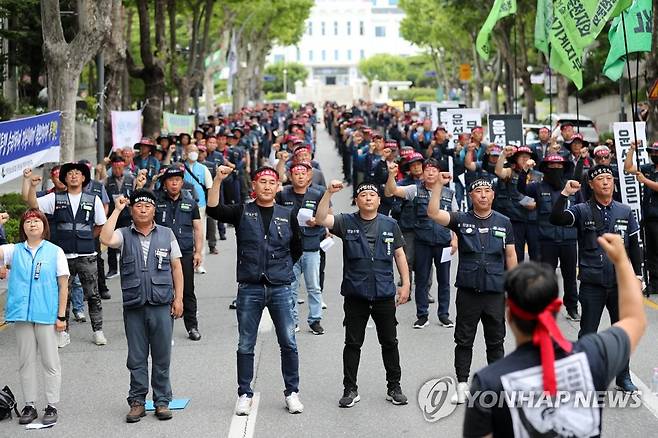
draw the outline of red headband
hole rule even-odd
[[[295,171],[295,170],[299,170],[302,169],[308,172],[310,170],[308,165],[307,164],[302,162],[303,163],[296,164],[291,167],[290,171],[291,173]]]
[[[42,219],[38,213],[39,212],[34,211],[30,211],[26,213],[24,217],[24,221],[29,220],[27,219],[38,218],[36,219],[42,220]]]
[[[255,174],[253,180],[253,181],[257,181],[259,179],[264,176],[271,176],[275,178],[278,182],[279,177],[278,173],[275,171],[271,169],[263,169]]]
[[[529,321],[536,320],[537,324],[533,334],[533,344],[539,346],[543,373],[543,383],[544,389],[548,394],[552,396],[556,394],[557,389],[554,364],[555,360],[555,355],[552,341],[555,341],[565,352],[570,353],[572,350],[572,344],[564,338],[560,330],[557,325],[553,314],[559,311],[562,302],[558,297],[550,303],[538,314],[534,314],[526,311],[517,306],[509,297],[507,301],[511,314],[518,318]]]

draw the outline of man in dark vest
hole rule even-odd
[[[492,209],[494,194],[492,181],[484,178],[477,179],[469,185],[469,196],[471,200],[472,209],[467,212],[449,212],[441,208],[442,188],[451,180],[451,174],[442,171],[433,188],[428,209],[428,216],[437,223],[454,231],[458,238],[459,263],[455,285],[457,289],[456,305],[455,350],[455,367],[458,384],[456,393],[451,397],[451,403],[460,404],[465,402],[472,359],[473,344],[479,322],[482,320],[488,364],[492,363],[504,356],[505,318],[504,312],[505,300],[503,285],[503,276],[505,271],[514,268],[517,264],[512,225],[509,219]]]
[[[298,296],[302,273],[304,276],[305,284],[308,295],[309,313],[307,321],[311,332],[318,336],[324,334],[324,329],[320,322],[322,318],[322,296],[320,286],[320,243],[326,235],[326,228],[316,225],[315,220],[312,216],[305,224],[300,224],[300,229],[302,236],[303,252],[300,258],[294,265],[295,280],[292,284],[292,291],[295,303],[294,312],[295,323],[298,328]],[[297,217],[300,209],[309,210],[314,217],[319,202],[325,190],[310,187],[312,167],[309,162],[301,162],[292,166],[290,170],[291,185],[284,186],[282,190],[276,194],[276,202],[291,209],[293,217]]]
[[[94,238],[100,234],[100,228],[106,221],[106,215],[100,198],[95,195],[83,192],[83,188],[88,184],[91,179],[89,168],[84,163],[74,162],[61,165],[59,178],[67,187],[67,191],[50,193],[37,199],[34,185],[32,184],[28,193],[28,205],[52,216],[55,232],[53,242],[63,249],[68,261],[70,274],[69,281],[69,291],[75,275],[80,278],[84,295],[88,302],[89,312],[93,334],[93,342],[97,345],[106,345],[107,341],[102,330],[103,320],[101,298],[98,291],[97,274],[97,255]],[[60,336],[60,347],[67,345],[70,341],[68,326],[71,300],[69,296],[66,313],[67,329]],[[26,179],[31,177],[33,170],[27,169],[23,172]]]
[[[580,325],[579,338],[587,334],[597,332],[604,307],[608,309],[611,323],[616,323],[619,319],[618,292],[614,265],[604,252],[596,239],[606,233],[615,233],[621,235],[637,276],[641,279],[641,268],[642,258],[639,243],[639,226],[632,211],[629,206],[613,200],[614,186],[614,176],[610,166],[598,165],[589,169],[588,174],[589,183],[593,195],[588,202],[567,206],[567,198],[580,190],[580,183],[574,180],[567,181],[558,200],[554,205],[550,218],[551,223],[558,226],[575,227],[578,233],[579,278],[580,282],[579,299],[582,311]],[[616,383],[619,390],[632,393],[638,390],[632,381],[627,363],[626,368],[616,376]]]
[[[130,206],[134,224],[115,229],[122,212],[128,204],[128,199],[120,194],[115,201],[115,208],[103,228],[100,236],[103,244],[121,251],[121,285],[123,301],[124,325],[128,347],[127,366],[131,374],[129,395],[127,399],[130,409],[126,417],[128,423],[138,422],[145,414],[145,401],[149,388],[148,369],[149,351],[152,360],[151,381],[156,417],[161,420],[172,419],[172,412],[167,408],[173,396],[169,376],[173,327],[173,318],[180,318],[183,312],[183,279],[180,249],[173,231],[165,226],[155,225],[156,197],[148,190],[135,190],[130,197]]]
[[[321,200],[316,213],[316,223],[328,227],[335,236],[343,239],[343,277],[340,294],[344,296],[344,307],[345,344],[343,352],[343,395],[339,402],[339,407],[348,408],[360,401],[357,383],[357,376],[362,345],[365,337],[366,326],[371,316],[374,321],[386,371],[387,389],[386,399],[396,405],[407,404],[407,399],[400,387],[401,372],[396,327],[396,305],[407,302],[409,294],[408,266],[403,247],[404,241],[399,227],[394,219],[378,213],[380,202],[379,186],[371,183],[362,183],[357,186],[355,200],[359,210],[355,213],[333,215],[329,213],[331,196],[342,189],[344,184],[334,179],[330,184]],[[403,285],[396,291],[393,268],[394,259]]]
[[[385,191],[414,204],[415,278],[415,294],[417,314],[417,319],[413,326],[417,329],[421,329],[429,325],[429,306],[428,297],[430,286],[428,281],[434,264],[437,273],[438,297],[438,308],[437,313],[440,325],[447,328],[454,327],[454,323],[449,319],[450,287],[450,260],[443,262],[444,247],[449,249],[451,255],[457,251],[457,240],[456,235],[446,228],[434,222],[427,214],[427,210],[432,189],[440,173],[440,162],[434,158],[429,158],[423,162],[423,184],[414,184],[401,187],[396,186],[394,178],[398,171],[397,164],[388,164],[389,176]],[[446,211],[452,211],[454,192],[447,187],[443,187],[441,197],[441,208]]]
[[[106,190],[112,201],[109,206],[109,214],[113,213],[115,206],[115,202],[118,197],[123,196],[129,199],[134,189],[135,183],[135,177],[129,172],[125,171],[125,160],[119,155],[115,155],[111,160],[112,173],[108,176],[105,186]],[[106,278],[110,279],[118,276],[117,256],[119,255],[119,251],[108,246],[108,271]],[[123,209],[117,221],[117,228],[128,227],[132,221],[130,213],[130,209]]]
[[[194,269],[201,264],[203,245],[203,236],[201,218],[197,204],[188,191],[183,190],[183,179],[185,171],[180,165],[176,164],[168,167],[159,178],[162,190],[156,193],[157,202],[155,220],[157,224],[171,228],[178,242],[182,254],[181,261],[184,281],[183,296],[184,311],[183,316],[185,326],[190,340],[197,341],[202,339],[198,329],[197,310],[197,302],[194,284]],[[141,188],[139,181],[136,187]]]
[[[539,165],[539,170],[543,175],[543,181],[526,184],[526,178],[522,176],[519,180],[518,191],[533,198],[537,204],[539,249],[541,262],[549,264],[555,270],[559,263],[563,281],[564,304],[567,312],[567,318],[576,321],[580,321],[578,310],[578,293],[576,277],[577,255],[577,230],[572,228],[557,226],[550,223],[550,217],[554,204],[558,200],[565,181],[564,175],[569,173],[567,168],[573,166],[561,155],[552,153],[547,154]],[[583,202],[581,190],[569,197],[569,204],[572,205]]]
[[[299,363],[295,332],[293,294],[290,286],[294,279],[293,266],[302,254],[302,242],[297,222],[290,209],[275,203],[275,197],[279,183],[279,176],[276,170],[270,167],[261,167],[253,174],[252,185],[256,201],[242,205],[226,205],[218,203],[222,181],[234,170],[226,166],[219,166],[208,199],[208,214],[219,221],[235,225],[237,241],[237,272],[238,290],[236,302],[239,337],[237,359],[238,401],[236,407],[236,415],[249,415],[253,393],[251,384],[254,374],[254,351],[257,339],[258,327],[263,310],[267,307],[273,322],[281,352],[281,365],[285,388],[284,392],[286,407],[291,414],[303,412],[304,407],[299,398]]]
[[[600,436],[603,422],[603,404],[598,404],[613,378],[626,366],[630,355],[638,345],[647,325],[640,288],[640,282],[636,280],[621,237],[613,234],[605,234],[596,240],[614,265],[619,286],[619,307],[622,318],[608,329],[598,334],[587,335],[572,344],[561,335],[555,316],[560,310],[559,289],[556,276],[550,268],[533,263],[521,264],[506,276],[505,287],[507,295],[507,318],[517,346],[514,352],[476,373],[470,391],[473,401],[465,410],[463,435],[470,437],[498,436],[563,437]],[[578,400],[592,400],[592,403],[579,404]]]

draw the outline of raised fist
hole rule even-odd
[[[331,194],[336,193],[342,189],[343,189],[344,185],[343,184],[340,180],[332,180],[329,185],[327,189]]]

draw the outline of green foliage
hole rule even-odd
[[[24,213],[28,206],[22,199],[20,193],[9,193],[0,195],[0,211],[7,212],[11,218],[5,223],[4,227],[7,239],[10,243],[14,243],[18,242],[19,236],[19,228],[20,216]]]
[[[436,94],[435,89],[431,88],[411,88],[407,90],[391,90],[389,93],[389,97],[391,100],[412,101],[436,101]]]
[[[403,57],[387,54],[378,54],[362,60],[358,63],[358,71],[370,82],[374,80],[387,81],[394,81],[407,80],[407,63]]]
[[[266,93],[273,93],[271,92],[283,93],[284,89],[283,82],[283,70],[286,69],[286,76],[287,90],[290,92],[294,91],[294,84],[296,81],[300,81],[304,82],[308,76],[308,71],[302,64],[295,62],[289,62],[287,63],[281,62],[269,65],[265,69],[265,75],[274,76],[274,81],[265,81],[263,85],[263,91]]]
[[[14,108],[12,104],[8,101],[0,94],[0,121],[3,121],[10,120],[14,113]]]
[[[614,140],[614,133],[609,131],[604,131],[606,132],[599,133],[600,143],[601,144],[605,143],[606,141],[610,139]]]
[[[273,101],[286,100],[286,94],[282,92],[267,92],[265,96],[265,100],[268,101]]]

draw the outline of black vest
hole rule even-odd
[[[297,200],[292,186],[290,185],[284,187],[280,193],[280,197],[283,205],[291,209],[293,215],[297,214],[299,208],[306,208],[312,210],[315,216],[318,204],[324,193],[324,191],[309,187],[304,196],[301,206],[297,207],[295,204]],[[326,233],[325,228],[321,226],[309,227],[299,224],[302,237],[303,251],[316,251],[320,250],[320,243]]]
[[[290,252],[290,243],[292,236],[291,219],[291,209],[275,204],[272,217],[268,231],[265,233],[261,215],[258,207],[255,202],[245,204],[239,227],[236,232],[238,253],[237,268],[237,281],[241,283],[260,284],[264,282],[274,285],[284,285],[291,284],[294,279],[292,258]]]
[[[95,201],[96,195],[84,192],[81,195],[78,211],[74,217],[69,197],[67,192],[60,192],[55,194],[55,210],[52,217],[55,224],[56,232],[52,242],[61,247],[66,254],[76,253],[79,254],[91,254],[96,251],[93,234],[93,230],[95,223]]]
[[[187,254],[192,253],[194,249],[193,214],[196,203],[189,193],[183,189],[177,201],[172,200],[165,191],[158,192],[157,196],[156,211],[155,219],[157,224],[171,228],[175,235],[182,253]]]
[[[529,211],[518,202],[525,197],[518,189],[519,173],[513,170],[511,176],[507,181],[498,178],[494,205],[496,211],[508,217],[511,221],[524,222],[528,222],[529,216]]]
[[[477,220],[471,210],[457,225],[458,229],[458,237],[459,263],[455,285],[459,288],[473,289],[477,292],[491,292],[504,293],[503,275],[505,271],[505,244],[508,219],[494,210],[488,222],[488,229],[480,229]]]
[[[561,189],[555,189],[546,182],[540,182],[538,186],[539,195],[536,209],[538,214],[538,235],[540,241],[546,241],[554,243],[572,243],[576,241],[577,237],[577,230],[572,227],[567,227],[552,225],[549,219],[554,203],[560,198]],[[570,206],[574,204],[577,198],[573,195],[569,197]]]
[[[144,261],[142,248],[138,232],[130,227],[119,228],[123,238],[123,245],[121,255],[121,285],[123,297],[123,304],[125,308],[132,308],[139,307],[145,304],[162,305],[170,304],[173,300],[174,294],[171,263],[171,241],[169,232],[166,227],[156,225],[150,236],[150,244],[146,264]]]
[[[642,219],[651,220],[658,220],[658,192],[651,189],[648,186],[644,185],[642,204]],[[655,182],[658,181],[658,171],[655,164],[651,163],[643,166],[641,166],[641,170],[647,178]]]
[[[102,201],[103,185],[100,181],[91,180],[87,185],[83,191],[98,196]]]
[[[396,223],[394,219],[378,214],[375,225],[377,229],[374,251],[371,251],[364,231],[360,225],[357,213],[343,215],[344,220],[345,234],[343,238],[343,280],[341,286],[341,294],[345,296],[354,296],[372,300],[390,299],[394,297],[396,293],[393,270],[394,246],[394,234]]]
[[[117,179],[112,176],[108,177],[106,184],[106,190],[110,199],[108,214],[111,214],[115,208],[114,202],[121,194],[127,198],[130,198],[134,188],[135,177],[131,174],[124,173],[121,186],[118,185]],[[118,223],[127,224],[125,226],[131,222],[131,217],[130,208],[124,208],[119,215]]]
[[[414,200],[415,221],[414,225],[416,242],[422,242],[429,245],[446,247],[450,246],[451,234],[450,229],[438,224],[428,217],[427,211],[431,193],[425,188],[424,184],[417,185],[417,194]],[[447,211],[452,211],[452,200],[455,193],[450,189],[444,186],[441,193],[440,209]]]
[[[416,216],[414,202],[404,199],[401,204],[400,213],[398,223],[402,231],[411,231],[414,229],[414,225],[416,221]],[[416,184],[417,187],[422,185],[422,181],[418,180],[413,180],[412,178],[406,177],[397,184],[400,186],[406,186]]]

